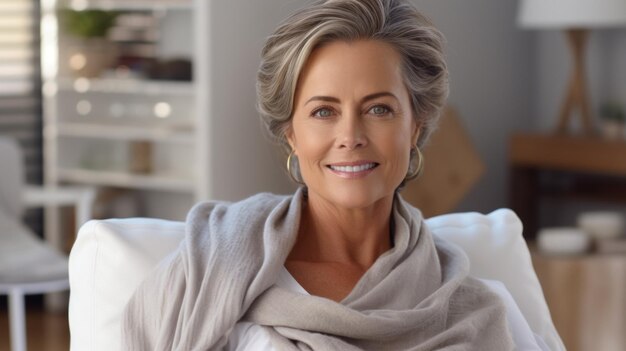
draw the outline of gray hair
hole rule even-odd
[[[322,44],[334,41],[353,41],[361,39],[380,40],[393,46],[401,55],[406,88],[410,94],[414,118],[422,126],[417,146],[423,146],[436,126],[439,116],[448,94],[448,73],[444,55],[444,36],[407,0],[325,0],[317,1],[293,14],[283,22],[267,40],[262,51],[262,59],[257,77],[257,107],[264,126],[272,139],[288,149],[286,134],[293,114],[294,98],[298,77],[311,52]]]

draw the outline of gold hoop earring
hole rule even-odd
[[[305,185],[303,181],[298,179],[297,176],[292,173],[292,169],[296,167],[292,167],[292,164],[293,156],[296,151],[292,149],[287,159],[287,169],[289,177],[295,182],[302,185]],[[295,159],[297,160],[297,156]],[[299,174],[299,169],[298,172]]]
[[[421,151],[417,145],[416,145],[411,148],[411,158],[409,164],[409,169],[405,178],[405,181],[411,180],[416,178],[422,174],[424,166],[424,159],[423,155]],[[413,161],[414,156],[417,156],[417,161],[418,163],[416,167],[415,166],[415,171],[411,172],[411,165]]]

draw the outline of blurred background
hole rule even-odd
[[[14,216],[47,245],[67,254],[79,226],[90,218],[151,217],[183,221],[191,205],[205,199],[238,200],[262,191],[288,194],[295,190],[284,170],[284,155],[263,136],[255,107],[255,77],[264,40],[286,15],[308,2],[292,0],[134,0],[3,0],[0,4],[0,136],[18,141],[23,169],[19,181],[0,190],[0,205],[18,201],[19,215]],[[626,348],[626,249],[623,218],[626,199],[626,135],[624,130],[626,101],[626,6],[623,0],[525,1],[475,0],[413,1],[446,36],[451,92],[441,125],[426,152],[426,173],[402,192],[428,216],[461,211],[489,212],[502,207],[513,207],[525,224],[524,231],[556,325],[569,350],[622,350]],[[31,349],[67,350],[69,335],[62,296],[46,300],[37,294],[26,299],[27,327]],[[0,299],[0,350],[9,350],[9,325],[7,298]],[[11,177],[7,165],[0,167],[0,185]],[[0,252],[8,258],[11,242],[0,240]],[[7,268],[0,266],[0,284]]]

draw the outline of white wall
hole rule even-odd
[[[486,174],[456,210],[461,211],[478,211],[485,212],[508,205],[507,158],[507,139],[511,132],[531,129],[532,123],[530,92],[532,83],[531,68],[531,34],[518,28],[515,21],[517,6],[517,1],[485,0],[466,1],[461,0],[433,1],[429,0],[414,0],[420,10],[430,17],[447,38],[451,91],[449,103],[456,107],[474,143],[486,165]]]
[[[265,39],[274,29],[281,20],[298,7],[302,5],[301,1],[269,0],[258,1],[242,0],[230,0],[226,1],[210,1],[210,29],[207,35],[210,45],[210,88],[211,100],[210,104],[211,134],[210,149],[212,182],[211,197],[215,199],[237,200],[259,192],[291,193],[294,188],[284,170],[283,157],[263,136],[259,116],[255,108],[256,95],[255,90],[256,71],[260,62],[260,53]]]
[[[609,90],[612,97],[619,100],[626,108],[626,28],[622,28],[622,29],[610,31],[609,35],[608,56],[608,76],[610,76]]]

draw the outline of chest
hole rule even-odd
[[[322,297],[328,298],[337,302],[341,301],[352,291],[354,287],[365,272],[362,267],[331,263],[319,263],[287,260],[284,265],[290,273],[296,280],[309,294]]]

